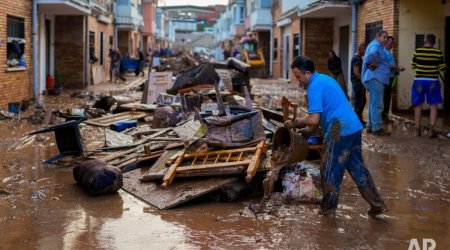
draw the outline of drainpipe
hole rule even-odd
[[[273,45],[273,23],[272,26],[270,29],[270,38],[271,36],[269,44],[270,48],[269,50],[270,52],[270,59],[269,76],[272,77],[273,75]]]
[[[85,72],[84,87],[85,89],[88,85],[89,81],[89,42],[89,15],[85,15],[86,19],[85,26],[86,31],[85,34]]]
[[[37,24],[38,18],[38,6],[37,1],[39,0],[33,0],[32,7],[32,44],[32,56],[33,62],[32,60],[33,70],[32,82],[33,96],[33,101],[34,101],[37,108],[41,108],[42,106],[37,93],[38,77],[38,69],[37,65],[38,57],[37,59],[38,53],[38,47],[37,36],[38,28]]]
[[[363,0],[353,0],[351,1],[352,5],[352,45],[352,52],[353,54],[356,53],[357,45],[357,18],[358,4]]]

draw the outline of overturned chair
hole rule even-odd
[[[47,128],[30,133],[29,135],[44,133],[54,131],[56,141],[60,154],[57,155],[47,160],[43,163],[50,164],[66,156],[78,156],[83,154],[83,144],[81,140],[80,132],[78,126],[82,122],[87,119],[84,117],[77,120],[69,121]]]

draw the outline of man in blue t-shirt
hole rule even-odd
[[[330,217],[334,217],[338,202],[340,188],[345,170],[349,172],[363,197],[372,206],[368,212],[370,216],[375,216],[388,211],[377,190],[370,174],[364,163],[361,152],[362,132],[362,126],[356,114],[350,106],[344,93],[337,82],[332,78],[326,75],[316,72],[313,61],[307,57],[303,56],[299,56],[294,59],[291,65],[292,72],[299,81],[301,85],[307,89],[308,103],[308,116],[291,121],[286,122],[285,126],[289,128],[297,127],[302,128],[302,132],[308,133],[320,124],[323,132],[324,132],[325,144],[323,159],[321,169],[321,174],[323,190],[323,198],[321,204],[321,214]]]

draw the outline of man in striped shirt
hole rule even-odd
[[[411,65],[416,72],[415,79],[412,88],[411,102],[415,109],[415,136],[421,136],[420,124],[421,112],[426,94],[427,102],[430,106],[430,122],[431,130],[429,136],[431,138],[437,137],[434,127],[437,118],[438,104],[442,103],[442,100],[440,84],[438,76],[439,74],[439,70],[444,70],[446,67],[442,51],[433,47],[436,39],[433,34],[427,34],[425,38],[425,43],[423,48],[417,48],[414,53]]]

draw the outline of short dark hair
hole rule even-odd
[[[314,63],[309,57],[305,56],[296,56],[291,64],[291,69],[297,68],[298,69],[301,71],[309,71],[312,73],[316,72],[315,71],[315,68]]]
[[[387,39],[389,40],[393,40],[394,42],[395,38],[392,36],[388,36]]]
[[[380,37],[384,34],[388,34],[389,33],[385,30],[379,30],[381,31],[377,32],[376,37]]]
[[[427,34],[425,40],[430,43],[434,45],[436,41],[436,38],[434,34]]]

